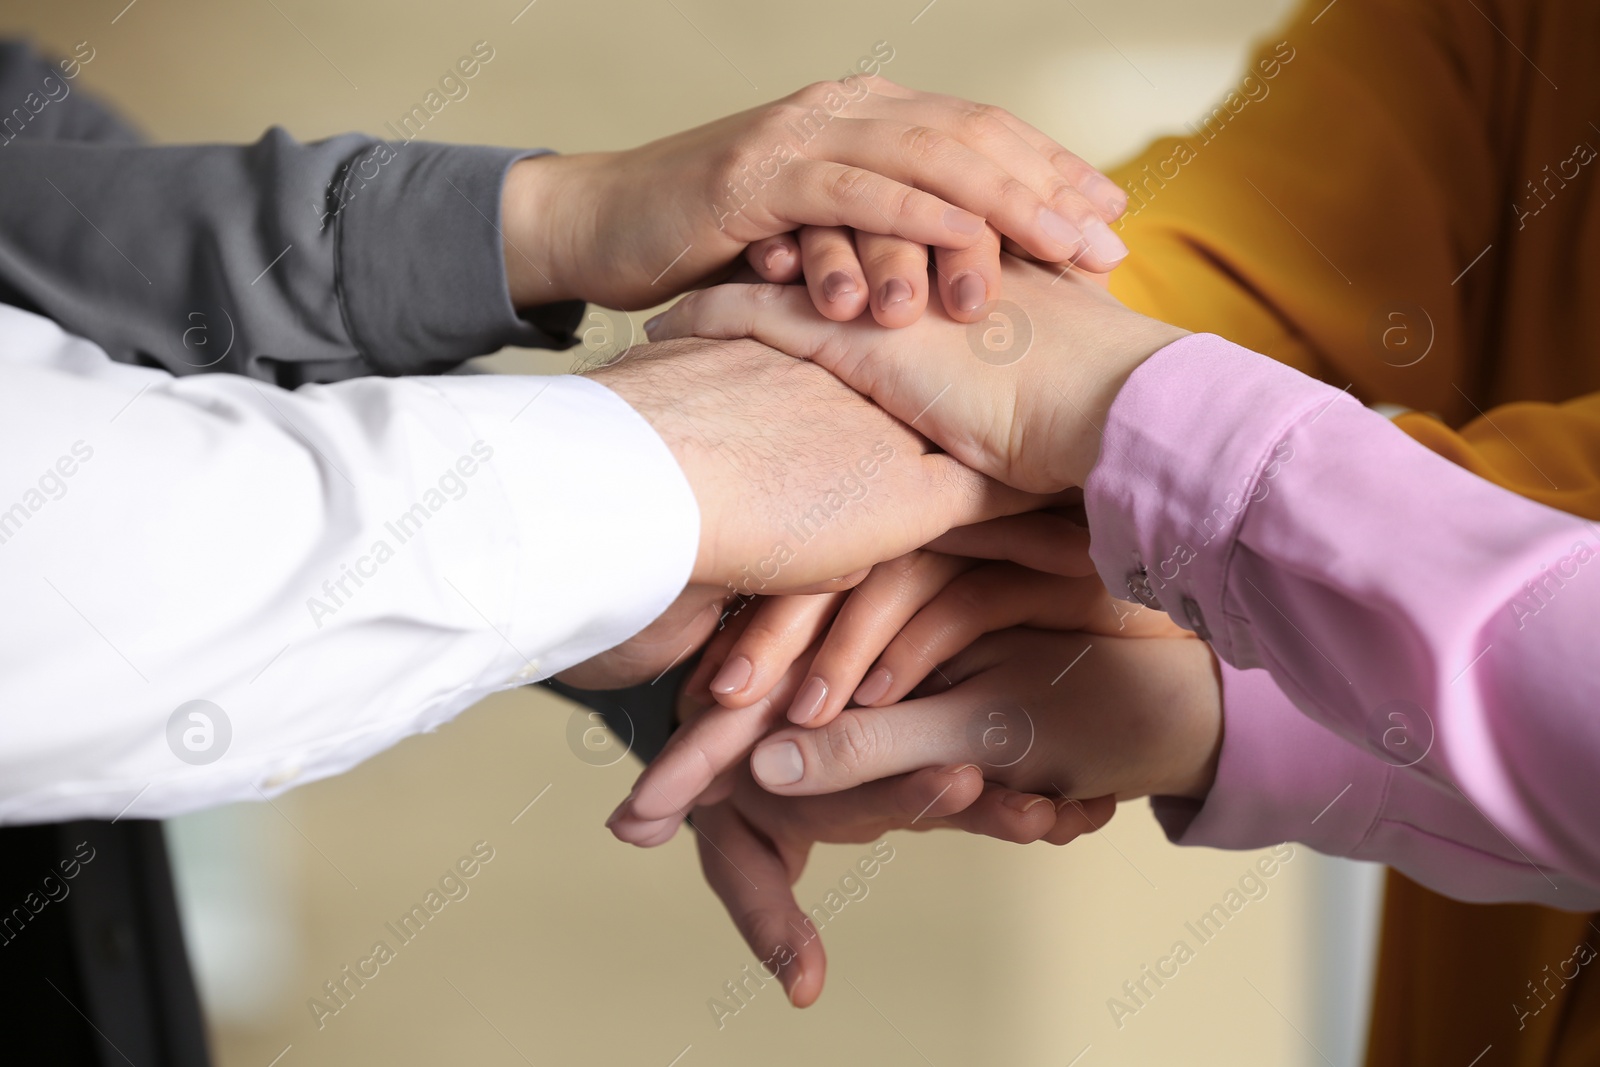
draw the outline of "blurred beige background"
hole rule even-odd
[[[411,740],[342,778],[304,787],[276,801],[197,815],[171,824],[185,912],[219,1062],[225,1067],[437,1062],[679,1065],[845,1063],[958,1065],[1349,1064],[1359,1055],[1375,881],[1371,873],[1297,849],[1293,861],[1139,1012],[1116,1025],[1106,1003],[1177,940],[1243,876],[1256,857],[1168,847],[1143,803],[1127,804],[1104,833],[1062,849],[1011,846],[949,834],[895,836],[895,859],[824,932],[831,963],[829,990],[810,1011],[790,1010],[774,982],[719,1030],[707,1002],[752,959],[701,880],[688,834],[651,853],[617,845],[600,824],[632,780],[631,758],[600,768],[578,758],[567,743],[571,706],[526,689],[487,702],[437,734]],[[157,140],[252,140],[273,123],[309,139],[353,129],[382,133],[478,40],[494,47],[494,60],[427,128],[429,139],[588,149],[626,147],[843,73],[882,40],[895,50],[885,74],[906,84],[1003,104],[1102,165],[1199,112],[1235,80],[1247,44],[1283,17],[1284,0],[1066,0],[884,0],[759,5],[723,0],[457,0],[454,4],[344,0],[95,0],[0,11],[0,28],[62,51],[86,39],[97,51],[81,82],[115,99]],[[477,841],[492,845],[495,858],[413,943],[319,1028],[307,1003],[376,942]],[[798,891],[803,905],[816,903],[867,847],[820,847]],[[562,371],[573,357],[505,353],[500,369]]]

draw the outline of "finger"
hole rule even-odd
[[[1067,844],[1084,834],[1099,831],[1114,815],[1117,808],[1116,800],[1112,795],[1083,799],[1059,798],[1053,803],[1057,813],[1055,824],[1043,837],[1048,843],[1059,845]]]
[[[747,213],[761,213],[750,220],[757,229],[772,233],[810,226],[847,228],[863,232],[895,236],[924,245],[943,247],[967,247],[981,234],[985,217],[954,205],[932,193],[876,171],[831,160],[798,159],[783,168],[776,181],[777,195],[765,197]]]
[[[708,684],[717,702],[731,708],[746,707],[767,695],[801,655],[821,636],[845,599],[846,593],[803,596],[788,595],[761,599],[750,622],[728,652],[725,659]]]
[[[758,611],[762,598],[756,596],[736,594],[725,606],[716,623],[716,631],[708,642],[695,668],[686,680],[679,695],[679,721],[686,721],[690,710],[701,711],[715,702],[715,696],[709,688],[710,682],[726,661],[730,651]]]
[[[963,323],[981,320],[984,308],[1001,296],[1000,237],[993,229],[988,229],[981,240],[970,248],[960,250],[934,249],[934,257],[940,294],[945,308],[952,318]]]
[[[1055,829],[1059,822],[1056,808],[1048,797],[1020,792],[987,782],[983,792],[969,807],[942,820],[944,824],[964,831],[1019,844],[1027,844],[1044,838]]]
[[[658,756],[643,770],[632,792],[607,822],[614,835],[630,843],[645,844],[651,824],[672,817],[680,820],[721,774],[743,761],[753,745],[777,723],[794,694],[804,669],[803,661],[787,672],[768,696],[745,708],[735,709],[714,705],[676,731]]]
[[[807,1007],[820,995],[825,976],[826,959],[821,940],[793,895],[790,870],[774,845],[750,826],[729,802],[715,806],[696,809],[695,820],[702,871],[709,885],[723,903],[740,934],[757,957],[765,976],[777,976],[794,1006]]]
[[[1093,269],[1108,270],[1125,257],[1128,251],[1085,197],[1007,125],[978,108],[968,107],[959,113],[937,108],[924,111],[929,125],[908,124],[897,118],[841,119],[830,125],[824,149],[832,159],[926,190],[987,220],[990,226],[1014,239],[1035,258],[1049,262],[1078,262]],[[903,103],[892,107],[914,113],[925,105]]]
[[[816,729],[792,727],[775,732],[756,746],[751,757],[751,770],[758,783],[769,791],[782,796],[813,795],[837,791],[925,767],[970,762],[980,753],[967,736],[973,710],[957,697],[941,694],[921,700],[909,701],[887,708],[858,708],[845,710],[827,725]]]
[[[855,236],[855,245],[871,296],[870,305],[874,318],[882,325],[893,328],[909,325],[921,317],[928,298],[928,247],[895,237],[859,232]]]
[[[947,555],[917,551],[879,565],[843,604],[810,666],[809,676],[787,713],[790,722],[815,728],[829,723],[855,694],[859,703],[875,703],[861,698],[862,679],[880,653],[895,640],[901,629],[955,577],[973,565],[970,561]]]
[[[684,337],[723,339],[751,337],[801,358],[811,358],[812,351],[827,338],[838,336],[832,322],[816,322],[809,293],[793,286],[766,284],[729,284],[690,293],[644,324],[648,337],[655,342]],[[786,337],[800,342],[802,350],[794,351],[780,343]],[[766,319],[782,318],[782,322],[769,326]]]
[[[780,828],[783,836],[792,840],[867,841],[892,830],[909,829],[918,831],[954,825],[949,821],[970,806],[986,789],[980,768],[970,763],[939,768],[931,767],[869,783],[839,792],[813,796],[779,797],[757,790],[740,801],[745,805],[760,804]],[[1012,828],[996,822],[996,828],[1011,832]]]
[[[1035,571],[1072,577],[1090,576],[1098,572],[1090,555],[1090,530],[1065,517],[1048,511],[1035,511],[953,529],[936,540],[929,548],[953,554],[993,560],[1009,560]]]
[[[1070,629],[1078,616],[1088,614],[1097,583],[1078,586],[1010,564],[991,563],[958,574],[907,621],[893,641],[887,644],[875,667],[855,698],[860,705],[881,706],[899,701],[933,671],[987,633],[1022,625],[1047,625]]]
[[[849,230],[835,227],[808,226],[800,231],[799,242],[806,286],[815,307],[826,317],[835,321],[848,321],[857,317],[867,307],[868,291],[863,269],[858,259],[852,235]]]
[[[995,142],[1005,143],[999,136],[984,137],[984,133],[999,134],[992,124],[996,121],[1032,150],[1034,154],[1089,201],[1106,222],[1113,222],[1125,212],[1128,200],[1126,193],[1107,176],[1039,130],[1002,108],[984,104],[975,104],[957,97],[927,93],[916,93],[906,103],[893,105],[892,113],[904,118],[926,119],[928,108],[941,108],[966,118],[970,143],[989,146],[979,148],[995,158]],[[1009,145],[1003,157],[1004,165],[1021,176],[1025,173],[1041,191],[1050,187]]]
[[[754,242],[747,247],[745,257],[749,266],[761,281],[780,284],[790,284],[800,278],[802,266],[798,237],[792,233],[785,233]]]

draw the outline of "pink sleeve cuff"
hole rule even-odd
[[[1170,840],[1179,845],[1251,850],[1293,840],[1328,855],[1387,864],[1428,887],[1465,901],[1530,901],[1571,910],[1600,909],[1600,894],[1557,872],[1536,866],[1480,815],[1460,793],[1438,785],[1412,770],[1373,755],[1313,723],[1285,696],[1265,670],[1240,670],[1221,664],[1226,729],[1216,780],[1203,803],[1164,797],[1152,798],[1152,807]]]
[[[1222,774],[1215,794],[1181,831],[1183,839],[1249,847],[1292,838],[1341,855],[1383,859],[1465,899],[1534,899],[1574,908],[1600,889],[1600,717],[1600,683],[1591,649],[1600,618],[1596,528],[1496,486],[1432,453],[1340,391],[1215,336],[1194,335],[1163,348],[1131,375],[1108,412],[1099,460],[1083,486],[1095,563],[1109,590],[1166,613],[1207,640],[1231,670]],[[1539,885],[1511,896],[1487,897],[1531,870]],[[1555,871],[1569,871],[1593,890],[1567,889]],[[1185,814],[1172,802],[1162,802],[1163,814],[1176,829]]]

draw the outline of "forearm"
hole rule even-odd
[[[1339,392],[1215,338],[1199,336],[1172,345],[1135,372],[1113,406],[1098,464],[1085,489],[1096,563],[1114,593],[1142,596],[1209,636],[1218,654],[1237,668],[1262,667],[1309,717],[1381,758],[1395,710],[1434,733],[1414,742],[1429,752],[1411,771],[1459,792],[1536,864],[1600,884],[1600,825],[1595,825],[1600,738],[1592,712],[1600,691],[1586,647],[1600,628],[1600,596],[1576,569],[1534,624],[1519,605],[1552,564],[1576,568],[1575,555],[1595,553],[1595,537],[1585,523],[1509,494],[1433,455]]]
[[[5,484],[30,488],[0,502],[6,597],[12,617],[0,685],[8,715],[0,746],[0,821],[115,815],[138,794],[134,815],[157,816],[257,795],[341,771],[411,734],[436,727],[489,693],[542,678],[622,642],[660,613],[682,591],[699,543],[698,508],[670,451],[639,416],[603,386],[577,378],[476,377],[373,379],[288,392],[226,374],[175,379],[160,371],[112,364],[93,346],[32,315],[0,308],[8,356],[0,365],[0,425],[6,428]],[[172,746],[168,717],[196,698],[211,701],[232,721],[227,757],[196,768]],[[641,511],[651,514],[651,537],[641,541],[631,519]]]
[[[0,152],[0,178],[9,193],[0,204],[0,301],[41,313],[105,348],[118,361],[159,365],[177,374],[224,370],[289,385],[372,374],[435,373],[508,344],[531,346],[566,344],[581,308],[558,304],[519,318],[509,294],[500,213],[504,175],[524,151],[383,141],[355,134],[304,145],[275,129],[251,146],[142,146],[18,140]]]

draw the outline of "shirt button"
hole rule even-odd
[[[538,659],[530,660],[530,661],[513,675],[513,681],[531,683],[539,680],[543,677]]]
[[[1161,611],[1161,603],[1151,588],[1147,568],[1141,563],[1136,570],[1129,573],[1127,577],[1127,590],[1132,598],[1146,607]]]
[[[264,789],[274,789],[298,779],[302,769],[298,766],[292,766],[275,772],[264,779],[261,784]]]
[[[1202,639],[1209,642],[1212,636],[1207,626],[1198,603],[1192,597],[1183,597],[1182,604],[1185,616],[1193,632]]]

